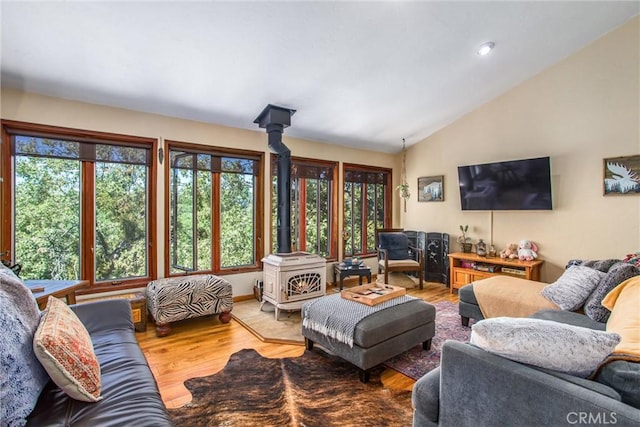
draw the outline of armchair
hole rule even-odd
[[[390,229],[392,230],[380,229],[377,233],[378,273],[384,272],[384,282],[388,284],[388,276],[389,272],[404,272],[413,271],[417,272],[419,280],[419,288],[423,290],[424,272],[424,254],[423,250],[409,244],[408,236],[398,229]]]

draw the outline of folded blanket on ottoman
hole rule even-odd
[[[385,301],[375,306],[370,306],[345,299],[339,294],[334,294],[313,300],[304,304],[302,308],[303,327],[310,329],[353,347],[354,332],[357,325],[364,318],[378,311],[411,301],[416,300],[417,298],[405,295]]]
[[[545,283],[503,275],[477,281],[473,283],[473,291],[484,318],[505,317],[527,317],[538,311],[545,309],[551,309],[560,310],[558,306],[545,298],[541,294],[542,289],[549,285]]]

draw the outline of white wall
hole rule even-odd
[[[640,18],[636,18],[587,47],[481,107],[410,148],[407,157],[407,176],[414,195],[417,190],[417,178],[421,176],[444,175],[445,202],[418,203],[413,194],[402,220],[404,228],[451,233],[452,251],[459,250],[456,240],[460,224],[468,224],[474,239],[491,240],[490,212],[461,211],[456,166],[546,156],[551,156],[552,172],[553,210],[528,212],[494,211],[493,241],[498,250],[521,239],[529,239],[538,244],[540,257],[546,260],[542,272],[542,281],[554,281],[561,273],[567,261],[573,258],[622,258],[628,253],[640,250],[640,195],[603,197],[603,158],[640,154]]]

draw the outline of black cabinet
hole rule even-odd
[[[408,230],[404,232],[408,237],[409,244],[423,250],[425,256],[424,271],[424,281],[438,282],[449,286],[449,260],[448,256],[449,252],[449,235],[446,233],[415,231]]]

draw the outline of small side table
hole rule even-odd
[[[24,283],[31,289],[40,309],[45,309],[49,296],[53,296],[57,298],[66,298],[67,304],[76,304],[76,300],[75,291],[84,288],[89,287],[89,280],[25,280]]]
[[[347,266],[342,263],[334,263],[333,281],[333,285],[336,286],[339,277],[339,289],[342,290],[343,288],[343,282],[345,277],[353,276],[357,275],[359,278],[359,285],[362,285],[362,278],[366,276],[369,284],[371,281],[371,268],[363,264],[353,266]]]
[[[133,323],[136,332],[142,332],[146,331],[147,325],[147,311],[146,296],[141,292],[134,292],[132,293],[127,293],[108,296],[103,296],[79,301],[80,304],[84,303],[110,299],[125,299],[129,301],[131,305]]]

